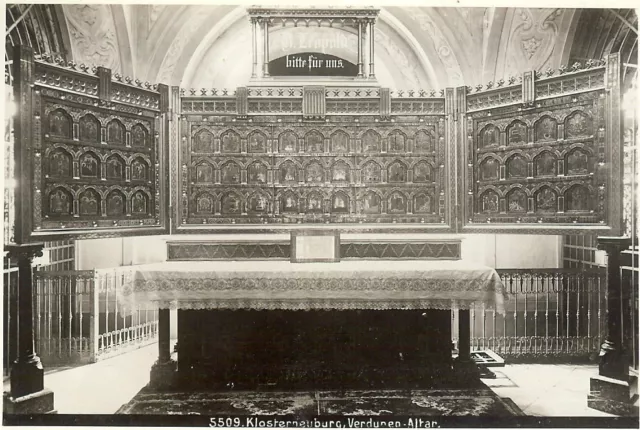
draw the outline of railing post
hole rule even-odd
[[[607,252],[607,332],[605,340],[601,347],[600,354],[599,375],[591,378],[588,406],[592,408],[618,415],[625,415],[637,413],[630,400],[631,396],[628,371],[628,364],[622,336],[622,308],[621,298],[622,294],[620,268],[620,253],[631,245],[631,239],[624,237],[598,237],[598,248]]]
[[[10,379],[10,393],[4,393],[3,411],[7,414],[20,414],[49,413],[54,412],[54,395],[52,391],[44,388],[44,370],[40,359],[36,354],[34,345],[33,308],[33,280],[32,263],[34,257],[42,256],[43,244],[24,244],[22,245],[10,245],[6,247],[11,257],[17,260],[19,280],[17,293],[18,309],[18,356],[11,368]]]
[[[95,271],[92,279],[92,283],[90,286],[89,296],[90,310],[90,320],[89,335],[90,361],[93,363],[97,362],[99,335],[99,277]]]

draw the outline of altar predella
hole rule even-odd
[[[365,37],[374,27],[377,10],[318,10],[317,20],[335,20],[358,33],[355,62],[331,53],[341,45],[305,45],[272,61],[266,54],[258,74],[257,37],[260,27],[267,47],[270,27],[289,18],[279,10],[249,9],[254,32],[253,77],[249,85],[231,89],[192,89],[145,83],[115,74],[103,67],[88,67],[46,57],[36,61],[30,48],[18,48],[15,54],[15,96],[21,111],[15,126],[15,150],[22,174],[29,178],[29,186],[21,187],[15,238],[22,242],[47,238],[233,231],[275,231],[328,223],[345,231],[496,232],[500,231],[557,234],[584,231],[615,235],[620,231],[621,185],[620,86],[620,60],[617,55],[548,72],[526,71],[520,76],[475,88],[465,87],[401,91],[377,86],[373,61],[374,41]],[[296,82],[287,79],[291,72],[276,77],[277,69],[334,70]],[[363,61],[368,42],[370,64]]]

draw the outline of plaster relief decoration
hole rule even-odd
[[[205,13],[198,13],[191,17],[188,21],[184,23],[181,29],[177,35],[173,40],[167,52],[164,57],[155,79],[156,82],[168,83],[172,83],[172,75],[181,56],[184,52],[186,46],[189,42],[194,34],[209,16]]]
[[[396,66],[398,71],[401,75],[401,79],[396,81],[396,88],[399,81],[401,86],[400,89],[411,89],[429,87],[428,83],[420,78],[419,60],[408,46],[401,46],[395,39],[395,33],[391,28],[383,26],[383,20],[376,25],[374,38],[376,48],[384,51],[391,59]]]
[[[110,68],[113,73],[121,72],[121,63],[115,26],[109,5],[101,4],[70,4],[62,6],[69,30],[74,60],[78,63],[82,63]]]
[[[153,5],[148,5],[149,11],[149,28],[152,28],[154,24],[155,24],[159,17],[165,9],[167,5],[159,4],[155,4]]]
[[[442,32],[427,13],[417,13],[409,15],[420,25],[421,30],[425,31],[433,42],[436,51],[449,77],[449,81],[447,84],[452,86],[463,85],[464,81],[460,67],[460,64],[451,46],[444,36]]]
[[[509,51],[506,63],[507,67],[506,74],[512,74],[524,70],[540,70],[547,66],[554,49],[558,31],[556,20],[564,13],[561,9],[549,9],[519,8],[515,10],[512,30],[509,36]]]

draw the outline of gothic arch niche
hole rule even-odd
[[[250,133],[247,140],[248,142],[248,153],[267,153],[267,137],[262,133],[257,131],[253,131],[255,132]]]
[[[101,139],[101,124],[98,119],[94,116],[90,114],[85,114],[79,121],[79,138],[81,141],[98,143]]]
[[[242,204],[242,199],[237,193],[233,192],[228,192],[222,196],[221,204],[222,208],[222,213],[230,215],[233,214],[240,214],[242,210],[241,206]]]
[[[241,168],[236,162],[232,161],[228,161],[221,165],[221,183],[226,184],[239,184],[241,181]]]
[[[344,153],[349,152],[349,136],[345,131],[338,130],[331,135],[331,146],[330,151],[334,153]]]
[[[59,187],[52,190],[49,195],[49,216],[66,216],[71,215],[72,211],[72,207],[73,199],[72,194],[67,190],[61,187]]]
[[[214,170],[212,165],[205,161],[202,161],[195,165],[195,182],[200,183],[214,183]]]
[[[575,175],[588,174],[590,170],[589,156],[587,152],[579,148],[576,148],[568,153],[566,156],[566,162],[565,167],[566,175]]]
[[[305,181],[309,183],[323,183],[325,180],[324,167],[317,161],[311,161],[305,169]]]
[[[536,212],[542,212],[553,213],[557,212],[557,193],[547,186],[542,186],[534,195],[535,208]]]
[[[377,153],[381,152],[381,139],[379,134],[373,130],[367,130],[362,137],[362,149],[364,153]]]
[[[52,151],[49,156],[49,176],[56,178],[70,178],[72,175],[72,156],[64,149],[59,148]]]
[[[293,153],[298,151],[298,137],[291,131],[285,131],[279,135],[278,140],[278,144],[279,152],[286,153]]]
[[[425,192],[421,192],[414,197],[414,213],[419,214],[431,214],[435,212],[434,207],[433,196],[430,194]]]
[[[115,154],[106,159],[106,178],[113,180],[120,180],[124,179],[125,173],[125,163],[121,156]]]
[[[499,212],[499,196],[495,191],[491,190],[486,190],[488,191],[483,192],[480,198],[480,205],[479,212],[486,214],[494,214]]]
[[[247,212],[255,214],[265,214],[269,212],[269,200],[270,200],[268,196],[261,192],[254,192],[248,200],[248,208]]]
[[[196,214],[210,215],[213,214],[214,210],[215,199],[212,195],[206,192],[198,194],[195,201],[196,205],[195,210]]]
[[[435,151],[434,138],[433,134],[425,130],[421,130],[417,132],[415,137],[414,152],[419,153],[431,153]]]
[[[393,130],[388,136],[388,152],[393,153],[405,153],[406,149],[406,138],[405,134],[398,130]]]
[[[526,158],[519,154],[517,154],[510,157],[506,162],[506,178],[524,178],[528,176],[528,162]]]
[[[149,211],[149,198],[146,193],[141,190],[137,190],[132,196],[131,201],[131,211],[133,215],[144,216],[148,215]]]
[[[295,213],[299,212],[298,206],[299,202],[298,199],[298,195],[294,192],[289,190],[284,193],[280,198],[281,210],[284,213]]]
[[[387,170],[388,177],[386,182],[393,183],[403,183],[407,181],[407,169],[403,162],[398,161],[394,161],[394,162],[390,164]]]
[[[108,123],[106,128],[107,132],[107,143],[117,145],[124,145],[125,143],[126,130],[124,125],[117,119],[113,119]]]
[[[388,204],[387,211],[388,214],[405,214],[407,211],[407,199],[404,193],[398,191],[394,191],[389,195],[387,203]]]
[[[307,200],[307,213],[323,213],[323,204],[324,198],[323,194],[317,191],[309,193]]]
[[[499,170],[500,162],[496,159],[492,157],[488,157],[481,162],[479,168],[479,180],[495,180],[499,178]]]
[[[221,135],[221,153],[241,153],[241,140],[239,135],[235,132],[231,130],[228,130]]]
[[[100,216],[100,203],[101,199],[99,193],[93,189],[89,188],[79,194],[79,214],[82,216]]]
[[[574,212],[581,212],[590,211],[591,207],[591,196],[589,191],[586,186],[578,185],[574,185],[565,192],[564,199],[566,211]]]
[[[135,181],[144,181],[148,180],[149,176],[149,167],[146,161],[143,158],[139,157],[133,160],[131,166],[131,179]]]
[[[379,194],[373,191],[368,191],[363,194],[362,199],[362,213],[367,214],[380,214],[382,210],[382,200]]]
[[[71,139],[72,137],[72,118],[65,110],[61,109],[57,109],[48,114],[48,134],[52,137]]]
[[[305,152],[310,153],[324,153],[324,138],[321,133],[316,130],[312,130],[305,135]]]
[[[544,116],[535,123],[534,127],[534,131],[535,135],[534,139],[536,142],[543,141],[555,141],[557,138],[557,121],[549,116]]]
[[[511,213],[523,213],[527,211],[527,196],[525,192],[520,188],[515,188],[508,192],[507,197],[507,211]]]
[[[131,134],[132,146],[137,147],[144,147],[148,146],[149,137],[149,133],[147,129],[141,124],[137,124],[132,127]]]
[[[349,197],[346,193],[341,191],[338,191],[333,194],[331,201],[331,212],[340,214],[341,213],[347,213],[350,211],[349,206],[350,201]]]
[[[101,174],[101,164],[100,160],[97,155],[92,152],[86,152],[80,156],[79,161],[80,173],[80,177],[87,178],[100,178]]]
[[[420,161],[414,166],[413,171],[413,182],[420,183],[426,183],[433,182],[433,169],[430,163],[426,161]]]
[[[192,151],[198,153],[214,153],[214,137],[212,133],[206,129],[202,129],[196,133],[193,139],[193,144]]]
[[[527,125],[523,122],[519,120],[515,120],[506,128],[507,140],[507,145],[519,145],[526,144],[528,139],[527,136]]]
[[[534,176],[539,177],[552,176],[556,176],[556,156],[548,151],[543,151],[534,158]]]
[[[121,217],[125,215],[126,209],[126,200],[125,196],[121,191],[117,190],[112,190],[107,196],[105,200],[106,202],[106,210],[107,216],[112,217]]]
[[[362,181],[365,183],[377,183],[381,182],[381,166],[376,162],[371,160],[365,163],[362,167]]]
[[[335,162],[331,168],[331,181],[339,183],[342,182],[350,182],[350,166],[345,162],[340,160]]]
[[[267,184],[267,176],[268,170],[266,165],[259,161],[255,161],[248,166],[247,171],[247,182],[251,184]]]
[[[496,126],[492,124],[488,124],[479,132],[478,148],[481,149],[481,148],[494,147],[499,145],[500,135],[500,131]]]
[[[587,137],[593,135],[592,117],[581,111],[575,111],[568,116],[565,120],[565,139],[584,137]]]
[[[296,183],[298,175],[298,170],[296,166],[292,161],[289,160],[282,163],[279,170],[280,176],[280,182],[285,184],[290,183],[288,184]]]

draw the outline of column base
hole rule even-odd
[[[11,397],[10,393],[6,392],[4,393],[3,402],[3,414],[48,414],[57,413],[54,408],[54,393],[50,390],[45,388],[43,390],[20,397],[16,398]]]
[[[165,363],[160,363],[156,362],[152,367],[150,373],[150,381],[149,386],[156,389],[161,388],[169,387],[174,385],[176,377],[177,369],[177,364],[175,360],[171,360]]]
[[[38,356],[34,356],[27,361],[17,361],[12,364],[10,372],[10,377],[11,395],[18,399],[44,390],[44,369]]]
[[[590,383],[590,394],[588,395],[587,402],[588,407],[596,410],[621,416],[638,416],[639,407],[633,404],[631,397],[630,385],[628,382],[612,378],[605,376],[599,375],[591,378]]]
[[[476,363],[471,359],[461,360],[457,357],[453,362],[453,368],[456,375],[463,378],[470,378],[479,379],[481,375],[481,372]]]

